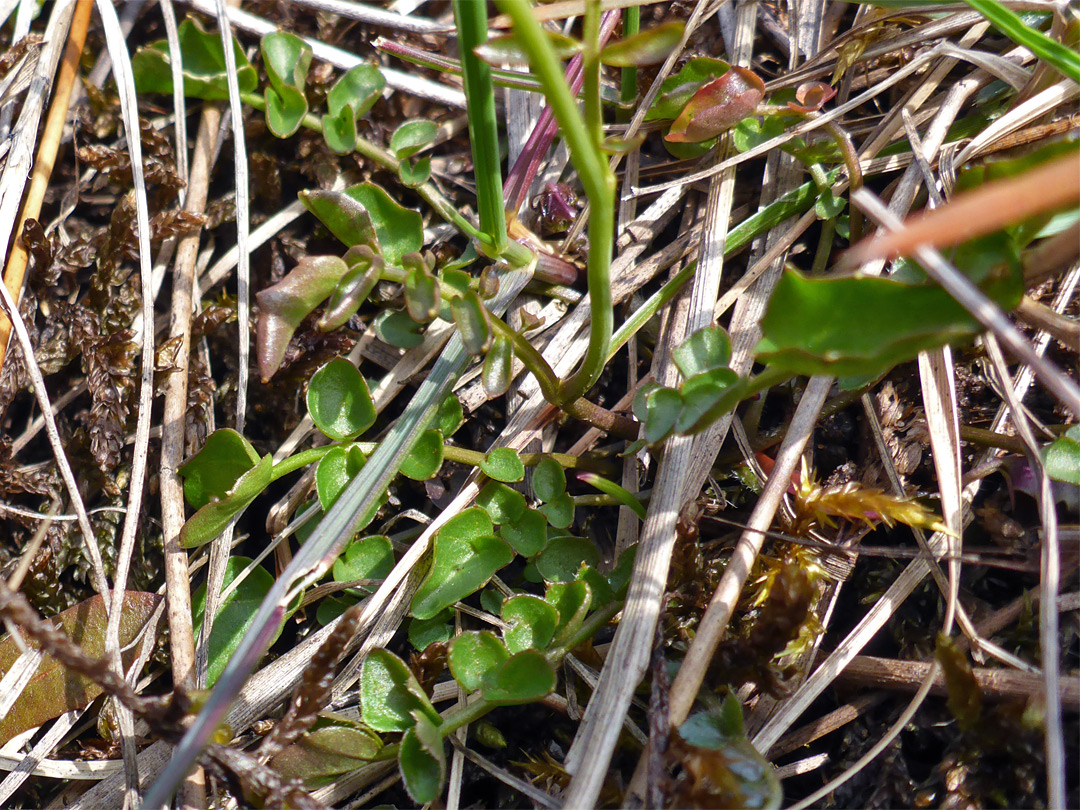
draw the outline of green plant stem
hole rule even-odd
[[[582,473],[577,477],[583,482],[616,499],[620,504],[629,508],[643,521],[646,516],[646,508],[633,494],[621,486],[594,473]]]
[[[637,67],[627,67],[621,69],[620,82],[620,100],[627,106],[632,105],[637,96]],[[622,38],[628,38],[640,32],[640,7],[635,7],[624,9],[623,16],[623,25]],[[629,121],[631,110],[624,108],[619,111],[618,117],[621,122]]]
[[[545,399],[550,402],[556,401],[560,381],[553,369],[540,352],[521,334],[512,328],[501,319],[492,317],[490,320],[491,326],[496,335],[506,338],[513,345],[514,352],[521,361],[537,379],[542,393]]]
[[[326,445],[308,449],[288,457],[273,466],[271,473],[271,483],[291,473],[321,460],[335,445]]]
[[[823,221],[817,248],[810,273],[811,276],[819,276],[824,273],[832,252],[832,245],[836,230],[836,218],[830,218]]]
[[[601,6],[599,0],[585,0],[585,9],[583,23],[583,88],[586,126],[591,138],[594,150],[599,150],[603,140],[602,111],[600,95],[600,28]]]
[[[447,222],[453,225],[462,233],[476,240],[490,253],[495,249],[491,238],[471,223],[439,190],[432,182],[426,182],[414,190]],[[358,137],[354,148],[356,152],[390,172],[397,173],[401,164],[393,155],[362,137]],[[532,251],[518,242],[509,240],[501,257],[517,267],[525,267],[532,259]],[[262,96],[254,93],[241,93],[242,102],[265,113],[265,101]],[[322,123],[318,116],[308,113],[302,118],[301,125],[306,129],[323,134]]]
[[[697,264],[696,260],[689,263],[669,280],[628,318],[622,324],[612,337],[608,360],[610,361],[629,340],[635,334],[665,305],[674,298],[682,287],[693,275],[696,270]]]
[[[474,0],[453,0],[453,4],[467,103],[468,122],[481,230],[490,237],[494,256],[501,256],[507,248],[507,233],[504,206],[495,102],[491,68],[474,54],[474,48],[487,42],[487,3]]]
[[[591,459],[559,453],[520,453],[519,456],[526,467],[535,466],[544,458],[551,458],[566,469],[587,471],[607,475],[617,474],[620,469],[617,465],[595,459]],[[470,450],[456,445],[444,444],[444,460],[479,467],[486,459],[488,454],[478,451]],[[361,442],[356,444],[365,455],[369,454],[377,447],[376,443]]]
[[[499,0],[499,8],[511,17],[518,41],[528,55],[531,69],[541,84],[571,155],[592,209],[589,224],[589,252],[587,264],[587,279],[590,298],[590,336],[585,358],[575,373],[561,385],[557,404],[572,402],[582,397],[598,379],[606,363],[613,325],[613,318],[610,276],[615,216],[615,177],[580,113],[564,78],[561,66],[539,23],[532,14],[530,6],[525,0]],[[586,108],[589,108],[588,76],[586,72]],[[593,10],[599,14],[599,3]]]

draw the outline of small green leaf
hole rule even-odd
[[[770,115],[760,119],[753,117],[746,118],[739,122],[732,131],[732,142],[738,152],[745,152],[783,134],[785,127],[785,122],[780,116]]]
[[[438,314],[441,301],[439,291],[439,282],[426,268],[421,262],[411,262],[412,266],[407,273],[404,284],[404,291],[407,310],[412,319],[421,323],[426,323],[430,321]]]
[[[416,712],[416,724],[407,730],[401,740],[398,759],[402,780],[412,800],[419,805],[426,805],[434,803],[441,793],[446,772],[445,752],[441,734],[434,722]]]
[[[67,712],[87,706],[104,691],[92,680],[68,668],[51,656],[45,655],[19,697],[0,721],[0,744]],[[88,656],[99,659],[105,656],[108,616],[102,595],[94,596],[51,617],[50,624],[77,643]],[[140,645],[133,644],[163,597],[155,594],[127,590],[123,597],[119,631],[119,639],[122,662],[126,668],[134,661]],[[21,656],[26,641],[7,634],[0,642],[0,675],[7,673]],[[37,650],[38,643],[30,641],[29,646]]]
[[[559,623],[559,614],[557,609],[544,600],[532,595],[520,595],[507,600],[502,606],[501,617],[510,625],[504,631],[506,647],[510,653],[517,653],[527,649],[544,650],[550,645]]]
[[[452,675],[465,692],[471,693],[480,689],[486,676],[509,658],[510,654],[501,641],[488,631],[473,632],[469,631],[462,633],[456,637],[450,647],[448,663]]]
[[[682,396],[677,390],[653,384],[641,387],[634,400],[634,411],[639,420],[645,423],[645,439],[648,444],[655,444],[665,439],[674,427],[683,406]]]
[[[527,508],[524,496],[520,493],[500,483],[490,482],[480,491],[475,502],[488,513],[494,523],[499,524],[516,521],[521,518]]]
[[[358,245],[349,248],[343,258],[349,268],[330,295],[323,314],[318,323],[319,330],[326,332],[341,327],[353,316],[375,287],[381,277],[384,267],[383,259],[367,245]]]
[[[464,420],[462,406],[456,395],[450,393],[442,403],[434,419],[432,426],[441,431],[445,439],[449,438],[460,428]]]
[[[566,480],[565,473],[561,465],[551,457],[544,457],[537,464],[534,471],[532,481],[533,492],[538,499],[544,502],[551,502],[566,492]]]
[[[370,214],[367,209],[359,200],[343,191],[319,189],[302,191],[297,195],[306,208],[322,222],[333,235],[350,248],[366,245],[376,256],[379,249],[378,236]]]
[[[682,21],[672,21],[657,26],[626,38],[615,41],[603,48],[600,54],[600,59],[603,64],[616,67],[638,67],[655,65],[664,61],[667,57],[681,42],[685,26]]]
[[[264,91],[267,127],[274,136],[280,138],[289,138],[300,128],[302,121],[308,110],[307,99],[303,92],[295,88],[287,87],[277,90],[267,87]]]
[[[401,659],[384,649],[376,648],[369,653],[362,666],[360,681],[362,720],[374,730],[381,732],[404,732],[416,723],[412,713],[417,712],[436,723],[441,722],[438,714],[408,667]]]
[[[492,343],[492,333],[488,320],[489,316],[486,309],[476,292],[470,289],[464,296],[451,300],[450,305],[453,318],[459,329],[466,348],[470,354],[478,356],[488,351]]]
[[[1064,435],[1042,449],[1041,453],[1046,474],[1052,479],[1073,485],[1080,486],[1080,426],[1071,426]]]
[[[278,753],[269,762],[270,767],[283,778],[300,780],[308,789],[322,786],[335,777],[355,770],[374,759],[383,746],[380,738],[370,729],[343,716],[322,712],[313,729],[299,738],[296,742]]]
[[[764,85],[760,78],[750,70],[733,65],[725,74],[705,85],[694,94],[665,137],[665,141],[694,143],[709,140],[738,123],[755,112],[764,95]]]
[[[573,500],[566,492],[550,501],[541,505],[539,510],[547,519],[551,526],[557,529],[567,529],[573,524],[575,509]]]
[[[378,185],[369,182],[353,186],[345,190],[345,194],[360,202],[369,214],[377,234],[382,254],[390,264],[400,265],[404,256],[410,253],[419,252],[423,246],[423,220],[419,213],[400,205],[384,190]]]
[[[386,82],[378,68],[372,65],[358,65],[349,70],[337,80],[327,95],[327,105],[332,117],[336,117],[347,111],[354,121],[369,111],[383,92]]]
[[[834,219],[842,213],[847,203],[843,197],[838,197],[833,194],[832,190],[827,188],[822,190],[815,205],[815,212],[819,219],[825,220]]]
[[[321,119],[323,138],[330,150],[339,155],[349,155],[354,151],[357,137],[357,130],[356,121],[350,110],[346,108],[336,115],[324,115]]]
[[[257,465],[260,459],[252,444],[235,430],[225,428],[214,431],[207,439],[203,447],[198,453],[177,469],[177,473],[184,478],[184,490],[186,499],[191,506],[198,509],[215,500],[224,499],[242,475]]]
[[[731,368],[719,368],[711,371],[703,372],[688,379],[681,387],[682,408],[675,423],[675,430],[683,435],[700,431],[712,423],[721,416],[733,410],[740,401],[744,387],[741,379]]]
[[[491,672],[485,680],[482,693],[485,699],[497,705],[515,705],[539,701],[552,692],[556,685],[556,673],[543,654],[535,650],[525,650],[511,656],[507,661]]]
[[[624,550],[619,557],[615,567],[608,576],[607,580],[615,599],[624,599],[633,573],[638,546],[636,544]]]
[[[358,474],[367,461],[358,446],[333,446],[320,460],[316,469],[316,487],[321,507],[324,512],[328,511],[353,478]]]
[[[551,538],[545,550],[535,558],[537,569],[544,580],[550,583],[569,583],[575,581],[582,564],[594,567],[599,563],[599,553],[594,545],[584,538],[567,536]]]
[[[271,86],[265,89],[264,93],[267,105],[266,114],[267,124],[273,135],[279,138],[289,137],[297,131],[308,108],[304,88],[312,57],[312,49],[305,41],[293,34],[282,32],[273,32],[263,37],[260,44],[266,70]]]
[[[513,559],[513,550],[503,541],[495,537],[491,522],[482,509],[474,507],[466,510],[449,521],[435,537],[432,567],[414,595],[411,607],[412,615],[421,619],[433,617],[442,610],[482,588],[494,574]]]
[[[505,394],[509,387],[512,377],[513,346],[507,337],[497,336],[494,340],[490,349],[485,357],[482,372],[482,382],[486,395],[490,398],[496,398]]]
[[[512,521],[502,523],[499,530],[500,536],[510,544],[519,555],[530,557],[542,551],[547,543],[547,518],[540,512],[531,508],[525,510],[520,517]]]
[[[210,502],[200,508],[184,525],[180,533],[180,541],[183,548],[195,548],[215,539],[228,525],[239,514],[271,483],[273,463],[272,457],[268,454],[260,460],[258,464],[242,475],[222,500]]]
[[[333,256],[306,256],[279,282],[263,290],[256,295],[259,311],[256,332],[257,359],[262,380],[267,382],[281,365],[289,342],[302,320],[331,294],[348,271],[348,267],[341,258]]]
[[[228,82],[224,51],[219,33],[205,31],[193,19],[185,19],[178,28],[178,38],[180,47],[185,96],[207,100],[228,100]],[[138,51],[132,58],[132,71],[138,93],[156,93],[168,95],[173,91],[171,64],[167,40],[161,40]],[[239,43],[232,39],[237,70],[237,78],[240,93],[254,92],[258,85],[258,77]]]
[[[444,438],[439,430],[426,430],[418,439],[408,454],[402,462],[399,469],[401,473],[412,480],[425,481],[435,477],[442,465],[444,457]]]
[[[420,345],[423,341],[422,325],[413,320],[406,311],[385,309],[375,319],[373,326],[378,337],[389,345],[404,349],[411,349]]]
[[[592,592],[586,582],[580,579],[566,583],[555,583],[548,586],[545,601],[551,604],[557,610],[559,617],[555,644],[566,644],[580,628],[592,604]]]
[[[377,415],[366,381],[355,365],[343,356],[330,361],[315,372],[310,381],[307,393],[307,408],[317,428],[332,440],[347,441],[360,435],[375,422]]]
[[[452,622],[453,612],[452,608],[447,608],[428,619],[421,619],[413,618],[409,620],[408,631],[409,641],[416,650],[423,651],[432,643],[447,643],[453,638],[454,630]]]
[[[383,580],[393,568],[394,558],[392,544],[388,537],[381,535],[373,535],[367,537],[356,539],[349,543],[342,555],[335,561],[332,569],[334,581],[341,583],[359,580]]]
[[[501,447],[490,451],[480,465],[481,470],[491,479],[507,483],[514,483],[522,481],[525,475],[525,467],[517,451],[506,447]]]
[[[685,379],[700,373],[728,367],[731,356],[731,343],[726,331],[718,326],[708,326],[694,333],[672,352],[672,358]]]
[[[390,149],[398,160],[404,160],[411,157],[434,142],[438,132],[438,127],[436,123],[428,119],[414,119],[406,121],[399,126],[391,136],[389,145]]]
[[[426,156],[413,162],[403,161],[398,165],[398,176],[404,186],[411,189],[417,189],[429,180],[432,172],[431,158]]]
[[[720,77],[729,70],[730,65],[724,61],[707,57],[696,57],[686,62],[677,74],[665,80],[658,96],[646,115],[645,121],[665,119],[675,119],[698,90],[707,83]]]
[[[595,568],[588,566],[583,566],[578,575],[578,579],[587,585],[591,594],[590,609],[595,609],[608,604],[614,600],[615,596],[609,583]]]
[[[207,688],[212,687],[219,677],[251,625],[263,600],[274,583],[273,576],[264,568],[257,566],[222,601],[215,616],[208,644]],[[227,588],[253,561],[244,557],[230,557],[227,562],[222,587]],[[198,629],[202,624],[206,600],[206,587],[204,583],[192,596],[193,626]],[[275,630],[272,643],[280,633],[285,619]]]

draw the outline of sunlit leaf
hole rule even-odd
[[[514,483],[522,481],[525,475],[525,468],[520,456],[517,451],[510,448],[502,447],[490,451],[480,465],[481,470],[491,479],[507,483]]]
[[[198,509],[215,500],[224,499],[240,477],[258,464],[259,456],[249,441],[233,429],[223,428],[211,434],[200,451],[176,470],[184,479],[184,490],[186,499],[191,506]]]
[[[697,331],[672,351],[672,358],[684,377],[689,378],[697,374],[727,367],[731,357],[731,346],[729,337],[723,328],[713,325]]]
[[[316,427],[332,440],[343,441],[352,439],[363,433],[375,422],[377,415],[366,380],[353,363],[342,356],[330,361],[315,372],[310,381],[307,393],[307,407]]]
[[[258,464],[243,474],[236,482],[223,499],[209,502],[200,508],[183,526],[180,533],[180,543],[185,548],[192,548],[200,546],[216,538],[271,482],[273,463],[272,457],[268,454],[261,459]]]
[[[541,501],[549,502],[565,493],[566,487],[566,479],[565,472],[560,464],[548,455],[539,461],[534,470],[532,483],[534,495]]]
[[[409,620],[408,631],[409,641],[416,650],[424,650],[432,643],[447,643],[454,637],[454,630],[452,622],[453,614],[452,608],[447,608],[428,619],[421,619],[413,618]]]
[[[385,309],[375,319],[373,327],[378,337],[389,345],[404,349],[410,349],[419,346],[423,341],[422,325],[413,320],[406,311]]]
[[[837,92],[831,85],[818,81],[802,83],[796,90],[796,102],[788,102],[788,108],[801,113],[806,113],[818,111],[830,100],[836,96]]]
[[[419,437],[399,468],[401,473],[412,480],[423,481],[429,480],[437,474],[442,465],[444,458],[444,438],[439,430],[427,430]]]
[[[357,245],[348,249],[343,257],[348,269],[331,294],[326,304],[324,312],[318,323],[319,330],[328,331],[339,328],[349,321],[369,295],[380,279],[384,266],[382,258],[367,245]]]
[[[273,576],[263,567],[256,565],[238,586],[231,591],[219,605],[214,621],[208,644],[209,653],[207,673],[207,686],[211,687],[216,682],[250,626],[261,603],[273,584]],[[227,560],[222,588],[227,588],[252,562],[250,558],[236,556]],[[196,629],[202,625],[206,599],[206,586],[202,585],[192,596],[193,624]],[[280,634],[284,621],[274,631],[274,640]]]
[[[681,42],[685,26],[681,20],[664,23],[621,40],[616,40],[602,49],[600,59],[603,64],[616,67],[639,67],[660,64]]]
[[[412,712],[417,712],[435,722],[440,722],[438,714],[406,664],[398,657],[386,650],[377,647],[369,653],[361,669],[360,684],[362,720],[374,730],[382,732],[402,732],[412,727],[416,723]]]
[[[1080,486],[1080,426],[1071,426],[1064,435],[1042,449],[1042,457],[1046,474],[1054,480]]]
[[[349,247],[365,246],[372,250],[373,255],[377,255],[379,250],[378,237],[370,215],[366,207],[355,197],[339,190],[319,189],[302,191],[298,195],[301,202],[313,214],[341,241]],[[361,254],[354,254],[354,263],[360,261]]]
[[[681,434],[690,434],[702,430],[721,416],[733,410],[741,399],[743,387],[739,376],[730,368],[716,368],[696,375],[685,381],[680,389],[682,406],[675,424],[675,431]]]
[[[482,588],[498,570],[509,563],[514,557],[513,550],[503,541],[494,536],[494,529],[490,519],[482,509],[473,507],[452,518],[436,535],[431,568],[412,599],[411,614],[418,618],[430,618],[449,606]]]
[[[509,598],[502,606],[501,617],[509,625],[504,631],[506,646],[510,653],[516,653],[526,649],[545,650],[553,640],[559,621],[559,614],[557,609],[546,601],[535,596],[526,594]]]
[[[578,579],[571,582],[549,584],[544,599],[558,611],[559,619],[555,640],[555,644],[565,644],[578,631],[592,604],[592,593],[586,582]]]
[[[426,156],[413,162],[403,161],[398,165],[398,176],[404,186],[413,189],[419,188],[431,178],[431,158]]]
[[[738,66],[733,66],[724,75],[704,86],[692,97],[665,137],[665,141],[694,143],[709,140],[755,112],[764,95],[764,83],[753,72]]]
[[[289,137],[297,131],[309,107],[304,91],[306,80],[312,57],[312,48],[297,35],[285,32],[272,32],[261,39],[260,46],[270,85],[263,91],[267,104],[266,115],[268,127],[275,136],[281,138]]]
[[[518,518],[512,521],[503,522],[500,526],[499,531],[500,536],[511,545],[518,554],[526,557],[530,557],[542,551],[547,542],[547,519],[540,511],[533,509],[526,509]]]
[[[431,426],[439,430],[445,438],[449,438],[460,428],[464,421],[463,409],[456,395],[451,394],[442,402]]]
[[[487,512],[494,524],[500,524],[519,520],[526,510],[526,503],[524,497],[521,493],[502,484],[494,481],[486,484],[477,496],[476,503]]]
[[[489,398],[494,398],[504,395],[509,387],[512,377],[513,348],[509,339],[502,336],[496,336],[493,341],[490,349],[485,357],[482,372],[482,382],[485,392]]]
[[[46,654],[20,696],[0,722],[0,743],[5,743],[16,735],[40,725],[69,711],[87,706],[104,691],[94,681],[69,669]],[[96,595],[50,618],[51,623],[92,658],[101,658],[105,655],[107,618],[102,596]],[[127,668],[138,654],[138,645],[131,646],[163,597],[155,594],[127,590],[123,598],[119,634],[122,661]],[[22,654],[19,642],[11,636],[5,636],[0,642],[0,678],[9,671]],[[29,646],[36,649],[38,643],[30,641]]]
[[[398,757],[399,767],[403,782],[411,798],[419,805],[427,805],[436,801],[441,793],[446,772],[446,765],[444,745],[436,724],[418,712],[414,712],[416,722],[402,737]]]
[[[438,125],[430,119],[412,119],[400,124],[391,136],[389,144],[390,149],[399,160],[407,159],[426,147],[434,141],[438,133]]]
[[[599,563],[599,554],[595,546],[587,539],[576,537],[555,537],[549,540],[547,548],[534,559],[538,570],[547,583],[568,583],[576,580],[578,572],[583,564],[594,567]]]
[[[394,562],[393,548],[390,539],[383,535],[373,535],[353,540],[348,544],[340,557],[335,561],[332,569],[334,581],[340,583],[366,579],[377,580],[385,578],[393,568]]]
[[[569,494],[564,493],[545,503],[539,507],[539,511],[545,516],[552,527],[559,529],[569,528],[573,523],[575,511],[573,500]]]
[[[705,57],[697,57],[689,60],[684,64],[677,74],[666,79],[661,86],[661,91],[645,117],[645,121],[676,118],[694,95],[701,87],[726,73],[731,65],[721,60]]]
[[[306,256],[280,281],[256,294],[259,312],[256,328],[256,351],[261,378],[265,383],[275,374],[284,358],[289,341],[304,318],[330,295],[349,269],[341,258],[333,256]]]
[[[228,82],[224,51],[219,33],[205,31],[195,20],[188,18],[178,26],[178,35],[184,80],[185,96],[207,100],[228,100]],[[138,93],[156,93],[170,95],[173,91],[172,73],[167,40],[160,40],[138,51],[132,58],[132,69]],[[240,92],[254,92],[258,85],[258,76],[235,37],[233,43]]]
[[[493,338],[493,334],[488,321],[489,316],[485,307],[475,291],[470,290],[463,296],[452,300],[450,305],[453,318],[461,333],[462,339],[467,350],[474,355],[481,355],[490,349]]]
[[[497,67],[505,65],[527,67],[529,63],[527,54],[513,33],[492,38],[473,49],[476,56],[487,63]],[[569,59],[581,52],[583,47],[581,41],[545,29],[544,33],[555,53],[556,58],[562,60]]]
[[[367,462],[360,448],[353,446],[334,446],[320,460],[316,468],[316,488],[321,506],[324,512],[328,510]]]
[[[323,787],[333,777],[354,771],[372,760],[382,748],[382,742],[378,735],[362,724],[351,721],[344,716],[323,712],[313,729],[299,738],[296,742],[278,753],[268,763],[281,777],[301,780],[307,788]]]
[[[323,137],[332,150],[340,154],[349,154],[355,146],[356,136],[356,120],[367,112],[379,98],[385,86],[385,79],[376,67],[369,65],[358,65],[347,72],[336,81],[327,96],[329,114],[323,117]]]
[[[490,631],[470,631],[462,633],[455,638],[450,647],[448,662],[451,673],[460,686],[469,694],[480,689],[486,676],[510,657],[510,653],[500,640]]]
[[[556,676],[553,668],[541,652],[534,650],[525,650],[513,655],[506,661],[489,673],[485,679],[482,694],[488,702],[498,705],[514,705],[533,702],[543,699],[554,690],[556,683]]]

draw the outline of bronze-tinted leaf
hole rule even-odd
[[[84,707],[102,693],[101,687],[83,676],[68,670],[50,656],[45,656],[20,697],[5,717],[0,720],[0,743],[7,741],[19,733],[38,726],[71,710]],[[52,621],[92,660],[104,656],[107,619],[102,596],[95,596],[57,615]],[[120,648],[132,644],[162,597],[155,594],[128,590],[124,597],[119,633]],[[21,651],[14,637],[6,636],[0,643],[0,678],[20,658]],[[121,658],[126,667],[134,658],[138,648],[133,647],[122,652]]]
[[[835,88],[823,82],[814,81],[801,84],[796,91],[797,102],[789,102],[787,106],[791,110],[802,113],[807,113],[820,110],[823,105],[836,96],[837,92]]]
[[[726,73],[705,85],[695,93],[674,123],[665,140],[680,143],[694,143],[709,140],[754,113],[764,94],[764,83],[752,71],[733,65]]]

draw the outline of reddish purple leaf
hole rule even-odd
[[[673,124],[665,139],[670,142],[695,143],[711,139],[754,113],[764,95],[764,84],[752,71],[733,65],[728,71],[696,92]]]
[[[826,83],[814,81],[801,84],[796,91],[797,102],[788,102],[788,108],[796,112],[805,113],[815,112],[819,110],[837,94],[836,89]]]
[[[83,675],[68,670],[51,656],[45,656],[24,690],[9,712],[0,722],[0,744],[23,732],[74,709],[85,707],[103,692],[101,687]],[[104,657],[107,619],[101,595],[95,596],[53,617],[52,623],[66,634],[71,641],[79,645],[90,660]],[[126,667],[133,661],[138,647],[123,650],[136,639],[161,598],[157,594],[129,591],[124,595],[119,632],[119,641],[122,649],[121,658]],[[0,678],[20,658],[21,651],[14,638],[8,636],[0,640]],[[38,644],[31,642],[30,646],[36,648]]]

